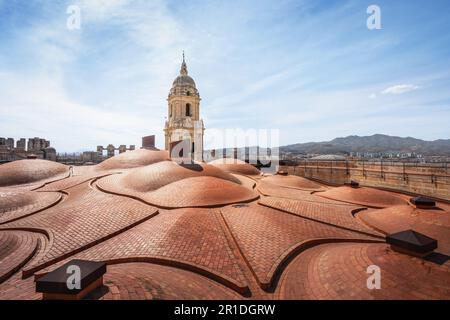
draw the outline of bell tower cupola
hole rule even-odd
[[[165,146],[166,150],[171,151],[173,146],[183,141],[185,145],[189,145],[191,157],[197,161],[202,161],[203,157],[203,141],[204,127],[203,122],[200,117],[200,96],[193,79],[188,74],[188,70],[185,58],[184,51],[179,75],[174,80],[168,96],[168,115],[165,127]]]

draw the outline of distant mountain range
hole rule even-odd
[[[380,134],[376,134],[371,136],[350,136],[341,138],[337,138],[331,141],[323,142],[314,142],[294,144],[286,146],[280,147],[280,152],[291,152],[297,154],[348,154],[351,152],[389,153],[415,153],[425,155],[450,156],[450,139],[442,139],[431,141],[426,141],[410,137],[405,138]]]

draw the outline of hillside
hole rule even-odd
[[[281,152],[290,152],[298,154],[347,154],[351,152],[368,152],[375,153],[379,152],[388,153],[405,153],[414,152],[418,154],[429,155],[441,155],[450,156],[450,139],[445,140],[441,139],[433,141],[427,141],[409,137],[399,137],[380,134],[376,134],[371,136],[351,136],[340,138],[336,138],[331,141],[323,142],[314,142],[294,144],[286,146],[280,148]]]

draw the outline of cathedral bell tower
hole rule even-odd
[[[184,51],[183,53],[183,60],[181,66],[180,73],[175,80],[174,80],[168,96],[168,116],[165,125],[165,149],[169,151],[172,158],[180,157],[184,158],[188,157],[196,161],[203,161],[203,140],[204,128],[203,121],[200,117],[200,96],[194,81],[188,74],[187,66],[185,60]]]

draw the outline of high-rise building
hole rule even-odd
[[[6,140],[6,144],[9,149],[14,149],[14,139],[12,138],[7,138]]]
[[[24,138],[20,138],[16,143],[17,149],[24,150],[25,150],[26,146],[26,139]]]
[[[29,138],[28,140],[27,151],[31,152],[36,151],[40,151],[46,148],[50,147],[50,141],[37,137],[33,138]]]

